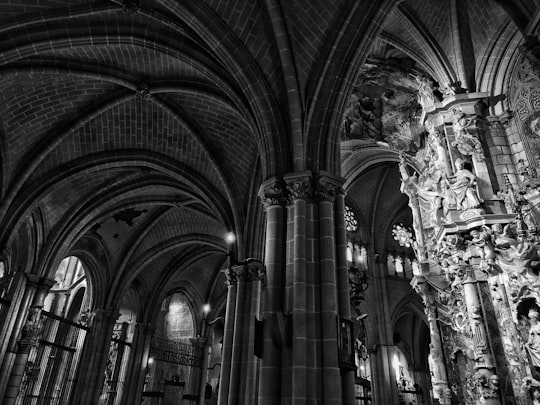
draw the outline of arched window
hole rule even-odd
[[[160,337],[171,340],[180,341],[189,341],[189,338],[195,337],[194,317],[193,316],[187,301],[183,295],[179,293],[174,293],[163,301],[161,309],[162,313],[162,324],[157,326],[160,333]]]
[[[346,230],[350,232],[356,232],[358,229],[358,220],[354,212],[349,206],[345,206],[345,218]]]
[[[51,288],[44,302],[44,310],[52,313],[56,315],[65,317],[75,322],[79,321],[81,317],[81,313],[85,312],[88,308],[86,293],[87,289],[87,283],[85,270],[81,260],[73,255],[62,260],[55,273],[54,277],[55,283]]]
[[[161,310],[156,325],[156,332],[151,341],[149,356],[146,366],[146,373],[143,397],[151,397],[157,392],[162,392],[166,400],[181,397],[184,387],[199,372],[198,368],[202,365],[203,346],[196,335],[194,317],[188,301],[182,293],[173,293],[162,301]]]
[[[27,382],[18,393],[17,403],[67,403],[70,397],[74,379],[73,378],[77,371],[78,361],[88,328],[87,324],[89,308],[86,277],[83,265],[77,257],[70,257],[64,258],[56,270],[54,277],[55,283],[51,288],[45,300],[36,332],[39,337],[31,348],[25,370],[23,379]]]

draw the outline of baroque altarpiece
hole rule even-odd
[[[421,120],[426,131],[424,141],[414,152],[402,150],[400,168],[402,180],[402,192],[408,195],[416,238],[413,245],[421,268],[410,284],[423,300],[431,334],[429,362],[434,395],[441,404],[540,404],[540,232],[538,210],[540,202],[540,179],[537,172],[540,134],[538,103],[539,80],[529,60],[524,58],[516,70],[508,104],[515,109],[495,115],[487,114],[495,101],[484,93],[469,93],[453,91],[437,100],[430,86],[420,86],[419,101],[423,108]]]

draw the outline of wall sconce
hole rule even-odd
[[[227,255],[228,261],[227,266],[229,269],[233,263],[234,265],[233,248],[234,244],[236,240],[236,235],[232,232],[228,232],[225,237],[225,241],[227,245]]]
[[[211,310],[211,307],[209,303],[205,303],[202,308],[203,314],[202,320],[208,325],[211,326],[215,324],[220,321],[224,322],[224,318],[222,317],[217,317],[214,319],[210,321],[208,320],[208,316]]]

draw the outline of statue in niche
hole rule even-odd
[[[456,168],[457,170],[454,176],[455,178],[455,182],[448,185],[455,198],[457,209],[464,210],[474,209],[480,207],[480,199],[475,189],[476,181],[476,176],[464,167],[465,163],[462,159],[458,158],[455,162]]]
[[[536,308],[531,308],[529,311],[528,316],[530,323],[529,335],[528,340],[525,345],[529,353],[531,361],[531,366],[535,368],[538,371],[540,371],[540,324],[539,320],[540,314]]]

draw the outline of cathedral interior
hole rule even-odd
[[[0,404],[198,405],[345,404],[371,405],[540,404],[540,0],[0,0]]]

